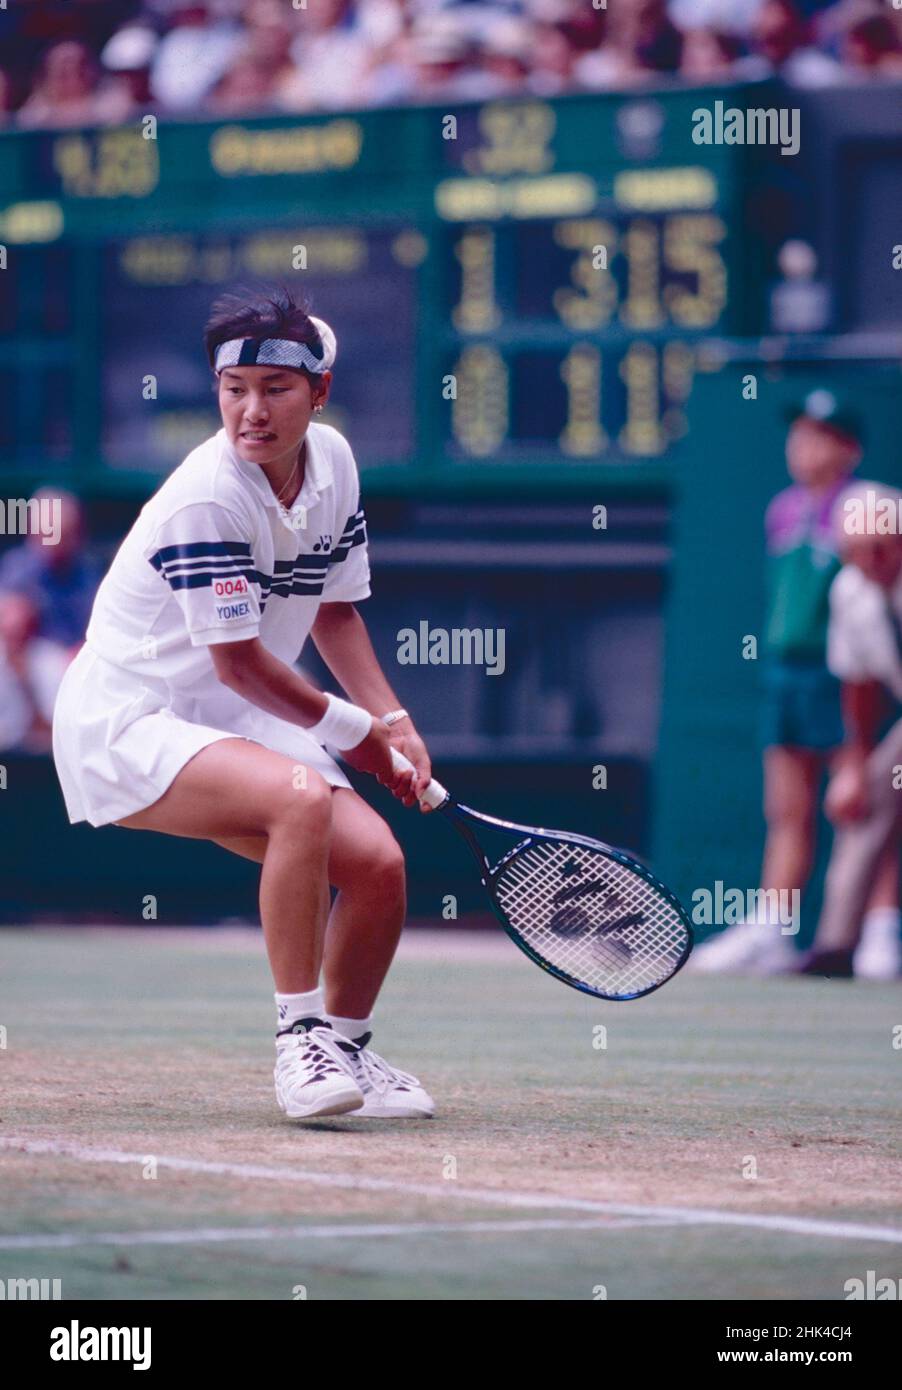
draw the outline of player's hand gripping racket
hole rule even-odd
[[[610,1000],[634,999],[654,991],[674,975],[686,961],[694,944],[689,920],[678,899],[641,864],[621,850],[579,834],[530,827],[492,817],[458,803],[434,778],[422,793],[421,801],[451,818],[478,861],[482,881],[498,921],[517,946],[546,971],[576,989]],[[477,840],[472,826],[484,825],[509,834],[516,842],[493,867]],[[396,771],[413,771],[413,764],[393,747],[392,758]]]

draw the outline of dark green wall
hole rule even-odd
[[[69,824],[51,759],[11,752],[0,755],[6,774],[6,788],[0,792],[0,835],[3,841],[0,924],[35,920],[105,922],[141,926],[144,895],[156,896],[159,924],[172,926],[242,919],[257,920],[258,866],[207,842],[152,833]],[[530,824],[572,825],[606,839],[641,846],[647,819],[646,769],[634,758],[608,759],[612,791],[600,797],[587,783],[585,760],[523,760],[499,766],[485,761],[444,762],[440,772],[459,799],[480,808]],[[489,911],[470,854],[451,825],[402,806],[368,777],[350,773],[356,787],[390,825],[407,855],[410,916],[440,922],[445,895],[456,895],[459,920]],[[502,853],[510,847],[510,839],[499,842],[487,831],[486,851]]]

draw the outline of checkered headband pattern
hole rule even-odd
[[[311,317],[311,321],[317,329],[321,342],[313,345],[285,339],[233,339],[218,345],[215,355],[215,370],[219,372],[227,367],[254,365],[280,366],[306,370],[315,374],[321,374],[330,369],[335,361],[337,346],[334,333],[324,321]]]

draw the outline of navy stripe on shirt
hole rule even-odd
[[[261,612],[269,595],[315,597],[322,594],[330,565],[343,562],[352,549],[366,542],[365,516],[362,509],[349,517],[336,548],[330,553],[300,554],[293,560],[276,560],[273,573],[272,577],[254,569],[249,543],[237,541],[197,541],[164,546],[149,558],[150,563],[174,590],[211,586],[214,580],[243,577],[261,588]]]

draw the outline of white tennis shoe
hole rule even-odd
[[[886,919],[881,915],[876,913],[865,917],[861,938],[853,954],[853,973],[856,978],[875,980],[896,979],[902,972],[902,942],[899,935],[898,921],[891,915]]]
[[[687,962],[687,968],[693,973],[745,974],[763,976],[791,973],[796,967],[799,957],[787,937],[778,932],[775,926],[746,921],[731,926],[697,946]]]
[[[351,1070],[347,1056],[330,1026],[322,1020],[311,1018],[300,1020],[293,1025],[293,1031],[280,1034],[276,1039],[277,1058],[274,1074],[276,1099],[281,1108],[290,1119],[334,1115],[360,1110],[364,1103],[364,1095]]]
[[[412,1118],[428,1118],[434,1115],[434,1102],[416,1077],[392,1066],[382,1057],[368,1046],[372,1033],[367,1033],[355,1041],[342,1039],[339,1044],[346,1056],[352,1076],[364,1097],[364,1105],[355,1112],[355,1117]]]

